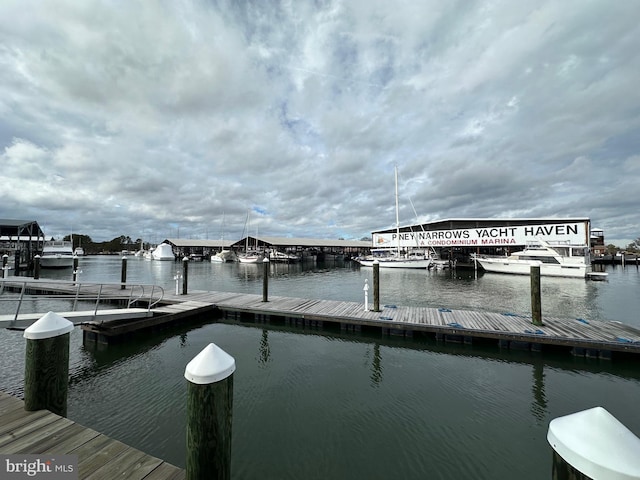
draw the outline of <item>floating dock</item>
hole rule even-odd
[[[164,461],[142,452],[93,430],[80,425],[68,419],[45,410],[25,411],[23,401],[0,391],[0,454],[41,454],[78,455],[78,466],[77,479],[94,478],[112,479],[121,478],[140,480],[177,480],[186,478],[185,471]]]
[[[407,307],[392,305],[381,306],[380,311],[365,310],[364,303],[271,296],[264,303],[262,295],[222,292],[193,291],[185,295],[165,293],[160,303],[150,310],[153,314],[144,318],[127,318],[126,308],[118,319],[98,318],[82,322],[84,341],[106,344],[124,341],[137,332],[159,329],[196,320],[210,322],[220,318],[247,323],[271,323],[275,325],[287,325],[316,330],[335,330],[405,337],[429,336],[439,341],[469,344],[494,344],[500,348],[537,351],[550,350],[568,350],[572,355],[610,359],[615,355],[640,355],[640,329],[619,322],[543,316],[543,326],[533,325],[531,317],[509,312],[487,312],[424,307]],[[132,293],[115,283],[108,293],[111,298],[129,298]],[[43,284],[41,290],[51,293],[52,289]],[[58,291],[65,290],[57,284]]]

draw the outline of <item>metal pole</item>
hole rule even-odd
[[[365,279],[365,284],[363,289],[364,291],[364,309],[365,311],[369,311],[368,300],[368,289],[369,291],[368,279]]]
[[[187,364],[184,376],[188,380],[187,397],[187,418],[186,445],[187,449],[186,476],[187,480],[227,480],[231,478],[231,450],[233,395],[233,375],[235,368],[235,359],[214,344],[212,342]]]
[[[8,263],[8,255],[6,254],[4,254],[2,258],[2,278],[6,278],[7,277],[6,273],[8,269],[7,265]]]

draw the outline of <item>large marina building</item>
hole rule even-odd
[[[377,249],[399,248],[406,251],[417,248],[433,249],[444,259],[454,260],[462,264],[470,262],[470,254],[504,255],[523,248],[528,242],[538,238],[546,241],[559,242],[575,245],[590,245],[591,232],[590,227],[590,218],[540,218],[518,219],[470,219],[466,218],[441,220],[427,223],[410,225],[372,232],[372,248]]]

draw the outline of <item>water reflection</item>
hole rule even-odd
[[[260,342],[258,360],[260,365],[265,366],[269,362],[270,358],[270,349],[268,337],[268,330],[263,328]]]
[[[379,387],[382,381],[382,359],[380,351],[380,343],[373,343],[373,357],[371,360],[371,370],[370,377],[372,387]],[[367,350],[366,356],[369,357],[369,351]]]
[[[544,364],[541,359],[533,360],[533,381],[532,385],[533,399],[531,410],[532,415],[540,422],[544,422],[547,417],[547,401],[545,393],[544,375]]]

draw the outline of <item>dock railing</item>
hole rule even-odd
[[[17,320],[24,303],[31,301],[40,301],[47,300],[72,302],[71,311],[77,311],[79,302],[93,302],[93,314],[97,312],[101,304],[116,303],[126,304],[125,309],[146,304],[148,312],[164,298],[164,289],[158,285],[144,284],[76,282],[72,281],[23,279],[13,277],[9,279],[0,279],[0,303],[15,303],[14,320]],[[6,290],[19,295],[17,296],[5,295]],[[8,312],[13,309],[0,307],[0,311]]]

